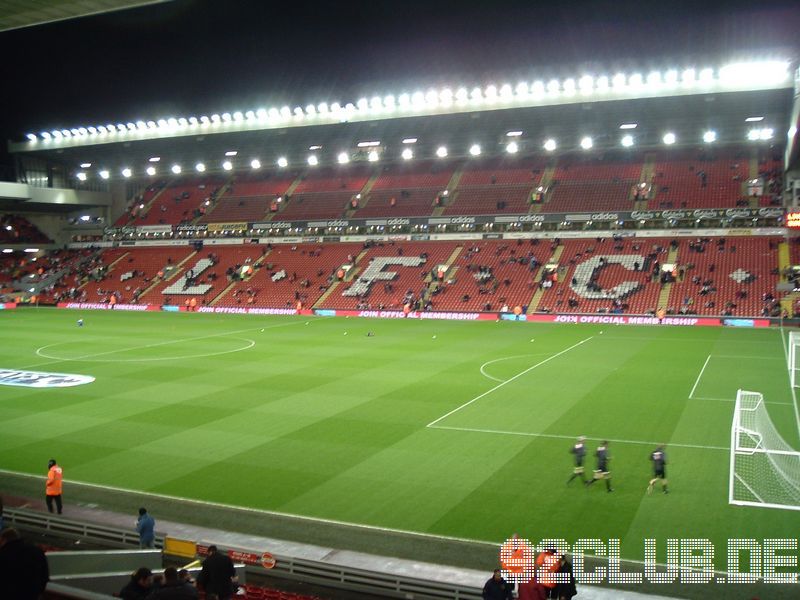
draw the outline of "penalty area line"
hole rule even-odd
[[[572,440],[577,439],[577,435],[552,434],[542,433],[521,432],[501,430],[459,427],[440,425],[427,427],[435,429],[458,431],[477,433],[486,433],[500,435],[512,435],[519,436],[552,439],[567,439]],[[586,440],[599,441],[605,441],[622,444],[653,446],[658,446],[664,442],[659,442],[640,440],[632,440],[594,437],[586,436]],[[726,446],[721,446],[690,444],[674,443],[666,442],[667,447],[672,447],[692,449],[728,451],[731,449]]]
[[[429,423],[426,427],[431,427],[442,420],[466,407],[480,399],[492,393],[498,389],[546,363],[562,355],[592,339],[595,336],[590,336],[557,353],[552,355],[506,380],[501,382],[497,385],[441,416]]]

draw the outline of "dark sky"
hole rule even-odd
[[[353,1],[178,0],[164,4],[0,34],[0,79],[3,89],[0,134],[4,138],[19,138],[27,131],[182,115],[251,109],[276,104],[304,105],[313,102],[357,99],[360,95],[383,94],[434,85],[484,84],[594,71],[607,73],[619,68],[662,68],[739,57],[759,56],[772,50],[795,59],[800,41],[800,12],[796,2],[643,0],[486,2],[450,1]]]

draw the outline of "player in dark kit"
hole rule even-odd
[[[610,459],[608,455],[608,441],[603,441],[596,451],[595,455],[597,463],[594,473],[594,478],[590,481],[586,483],[587,486],[591,485],[600,479],[605,480],[607,492],[612,492],[613,490],[610,483],[611,476],[608,465]]]
[[[648,494],[652,493],[654,486],[659,479],[661,480],[663,493],[668,494],[668,484],[666,474],[666,468],[667,458],[664,450],[664,446],[660,445],[651,453],[650,458],[653,464],[654,476],[650,481],[647,490]]]
[[[572,476],[568,479],[567,484],[570,484],[575,478],[580,477],[584,484],[588,483],[584,474],[584,467],[583,465],[586,452],[584,441],[585,441],[585,436],[580,436],[577,441],[570,450],[574,457],[575,466]]]

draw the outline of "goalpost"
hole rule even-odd
[[[798,360],[800,360],[800,353],[798,353],[798,347],[800,347],[800,332],[790,331],[789,334],[788,344],[787,365],[789,372],[792,389],[800,385],[800,379],[798,376],[798,372],[800,372],[800,364],[798,364]]]
[[[800,453],[787,444],[775,428],[765,407],[762,393],[739,390],[737,394],[731,434],[729,504],[800,510]]]

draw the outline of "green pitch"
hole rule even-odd
[[[710,538],[722,550],[728,537],[791,537],[800,525],[800,512],[729,506],[727,502],[730,426],[737,387],[763,392],[774,423],[789,443],[799,448],[798,429],[779,330],[474,323],[330,318],[33,310],[0,311],[0,367],[92,375],[94,383],[60,390],[0,386],[0,469],[42,475],[51,455],[64,467],[68,503],[70,482],[78,481],[293,514],[496,543],[516,532],[528,538],[621,538],[623,557],[641,559],[644,537],[657,538],[662,563],[666,537]],[[590,455],[599,439],[609,439],[614,493],[606,493],[604,486],[564,485],[573,468],[568,450],[575,435],[588,435]],[[650,475],[649,452],[659,443],[667,443],[671,494],[645,494]]]

